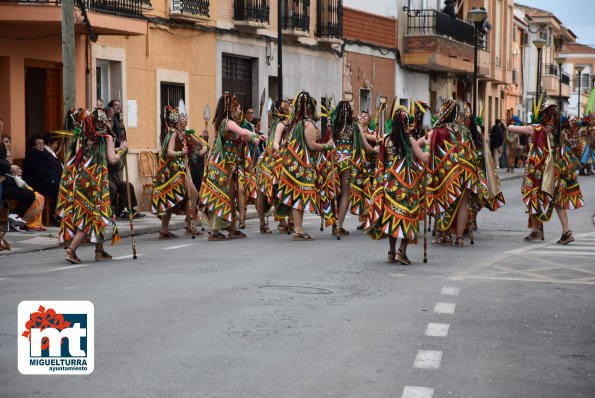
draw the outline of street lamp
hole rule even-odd
[[[581,65],[577,65],[576,64],[575,69],[578,73],[578,109],[577,114],[578,114],[577,118],[580,122],[580,118],[581,98],[581,74],[585,67]]]
[[[565,60],[565,57],[557,56],[555,59],[559,69],[559,88],[558,109],[561,115],[562,113],[562,66]]]
[[[483,8],[478,8],[474,7],[471,11],[468,12],[468,19],[474,23],[474,63],[473,86],[473,113],[475,118],[477,115],[477,96],[478,62],[478,41],[479,29],[483,26],[484,22],[487,18],[487,11]]]
[[[544,48],[547,43],[547,41],[543,39],[539,38],[533,40],[533,43],[537,49],[538,53],[537,77],[536,96],[538,98],[541,92],[541,59],[543,46]]]

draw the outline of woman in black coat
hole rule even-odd
[[[55,201],[57,200],[62,170],[62,166],[60,162],[46,150],[43,138],[38,135],[34,135],[29,140],[29,146],[23,164],[23,173],[25,181],[37,192],[41,194],[46,198],[50,198]]]

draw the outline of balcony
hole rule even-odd
[[[234,23],[236,27],[242,28],[255,29],[266,28],[270,23],[269,19],[270,9],[268,0],[234,0]]]
[[[560,89],[560,81],[558,75],[550,74],[547,73],[542,76],[542,86],[543,90],[547,92],[548,96],[555,97],[559,97]],[[567,98],[570,96],[570,86],[567,84],[561,84],[562,93],[562,97]],[[564,83],[564,73],[562,76],[562,83]]]
[[[317,9],[317,24],[316,35],[319,42],[333,44],[338,44],[342,43],[343,33],[342,21],[343,19],[343,12],[341,0],[323,0],[318,2]]]
[[[88,18],[96,34],[103,35],[139,35],[146,34],[147,23],[142,13],[144,4],[150,5],[150,1],[130,0],[75,0],[75,28],[77,32],[85,32],[82,20],[79,4],[82,4],[87,12]],[[40,33],[50,34],[61,31],[61,0],[33,0],[29,1],[7,0],[0,0],[0,25],[6,30],[20,29],[26,26],[30,29],[34,29]],[[121,17],[127,18],[124,24]]]
[[[309,8],[309,0],[283,0],[285,3],[285,14],[283,17],[283,34],[291,36],[301,37],[305,37],[309,36],[310,25]]]
[[[209,0],[171,0],[171,7],[169,15],[171,19],[183,20],[193,22],[209,20],[209,8],[210,4]]]
[[[402,64],[411,68],[426,71],[437,71],[451,73],[463,73],[468,74],[473,73],[474,45],[475,27],[471,24],[451,17],[437,10],[409,10],[407,16],[407,27],[403,42]],[[478,40],[479,53],[478,58],[478,70],[480,76],[487,76],[490,71],[489,55],[487,51],[487,39],[485,35],[479,35]]]

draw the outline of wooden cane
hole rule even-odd
[[[124,154],[125,181],[126,183],[127,200],[129,213],[130,232],[132,251],[133,255],[133,259],[137,259],[137,255],[136,248],[134,232],[133,213],[131,197],[129,178],[128,168],[127,161],[127,154]]]
[[[192,197],[190,194],[190,188],[188,179],[188,175],[190,171],[188,159],[188,152],[184,156],[184,162],[186,173],[186,193],[188,196],[187,201],[188,199],[188,212],[190,212],[191,206]],[[189,217],[190,220],[191,238],[194,239],[196,238],[195,234],[194,223],[194,214],[190,214]],[[187,139],[184,131],[184,136],[183,141],[184,145],[184,149],[188,150],[187,143]]]

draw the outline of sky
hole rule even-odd
[[[595,46],[595,25],[592,20],[595,16],[595,1],[591,0],[522,0],[514,1],[517,3],[542,9],[552,13],[568,28],[577,36],[577,43]]]

